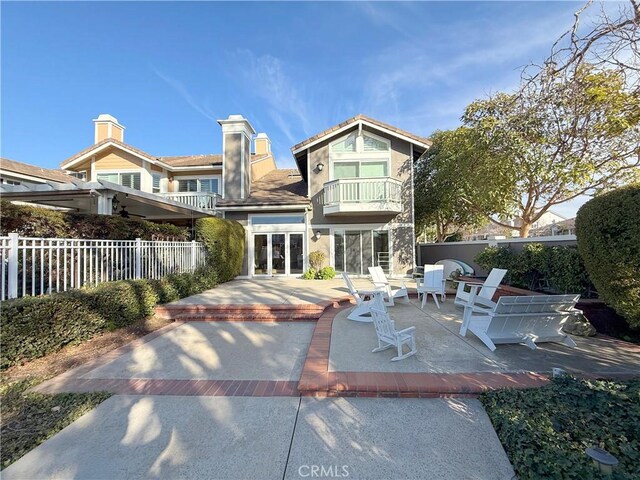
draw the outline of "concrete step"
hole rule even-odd
[[[286,321],[296,320],[313,321],[318,319],[327,307],[335,304],[335,302],[323,302],[318,304],[302,304],[298,305],[286,304],[254,304],[246,305],[224,304],[169,304],[156,307],[155,314],[159,317],[184,321],[189,320],[208,321],[221,320],[238,321],[243,320],[252,321]],[[345,300],[341,299],[337,302]]]

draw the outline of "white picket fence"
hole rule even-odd
[[[202,244],[194,241],[188,242],[128,240],[113,240],[21,237],[16,233],[10,233],[7,237],[0,237],[1,285],[0,300],[20,297],[28,295],[42,295],[109,281],[143,278],[148,279],[157,279],[172,273],[191,272],[205,263],[206,249]]]

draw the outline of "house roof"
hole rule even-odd
[[[170,156],[157,157],[160,161],[174,167],[201,166],[205,166],[214,165],[218,166],[222,165],[222,154],[204,154],[202,155]]]
[[[422,145],[430,146],[431,142],[428,138],[417,135],[398,128],[362,114],[359,114],[353,117],[323,131],[293,146],[291,149],[294,153],[299,150],[327,136],[352,124],[362,121],[366,122],[385,130],[401,135]]]
[[[154,156],[137,148],[123,142],[111,138],[107,138],[83,150],[63,161],[60,166],[63,168],[91,152],[98,150],[108,145],[113,145],[130,151],[154,163],[159,163],[169,167],[183,167],[218,166],[222,166],[222,154],[216,154],[187,155],[175,156]],[[257,155],[252,153],[252,162],[270,156],[263,154]]]
[[[307,196],[307,184],[303,180],[297,169],[275,169],[251,184],[251,193],[248,198],[240,200],[220,200],[217,204],[221,206],[244,205],[297,205],[309,203]]]
[[[74,178],[60,170],[49,169],[4,158],[0,158],[0,169],[4,171],[11,172],[19,174],[43,179],[61,183],[67,183],[72,182]]]

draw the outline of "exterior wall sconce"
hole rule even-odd
[[[586,449],[585,453],[592,459],[594,463],[598,468],[600,473],[607,475],[611,475],[614,469],[619,463],[618,459],[612,455],[608,452],[598,447],[591,447]]]
[[[316,166],[317,171],[320,172],[323,170],[324,166],[325,165],[321,162],[319,162]]]
[[[319,240],[321,237],[321,233],[318,229],[318,231],[316,231],[314,236],[315,240]]]

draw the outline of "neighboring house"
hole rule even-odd
[[[75,177],[67,184],[32,186],[0,186],[3,196],[13,200],[29,201],[103,214],[118,214],[188,225],[197,217],[216,215],[239,221],[247,231],[247,248],[242,276],[299,275],[308,267],[308,253],[318,250],[325,253],[328,266],[357,275],[368,275],[367,266],[381,265],[395,276],[408,275],[414,267],[415,237],[413,225],[413,164],[431,144],[429,140],[362,115],[357,116],[295,145],[292,150],[298,169],[276,169],[268,135],[257,134],[247,119],[238,114],[219,121],[223,137],[221,154],[177,156],[155,156],[124,143],[124,127],[112,116],[103,114],[96,119],[94,144],[62,162],[61,167]]]
[[[476,240],[497,239],[519,237],[519,228],[522,223],[520,216],[512,218],[500,218],[499,220],[512,226],[512,229],[491,223],[489,223],[482,227],[464,235],[462,240]],[[533,223],[529,235],[534,237],[534,231],[540,231],[546,227],[568,220],[566,218],[554,212],[549,210],[542,215],[537,221]]]
[[[74,178],[63,171],[59,170],[48,169],[4,158],[0,158],[0,184],[5,185],[35,185],[46,184],[50,182],[59,184],[71,182]]]
[[[575,218],[573,218],[564,220],[550,223],[540,227],[532,229],[529,234],[530,237],[556,236],[561,235],[575,235]]]

